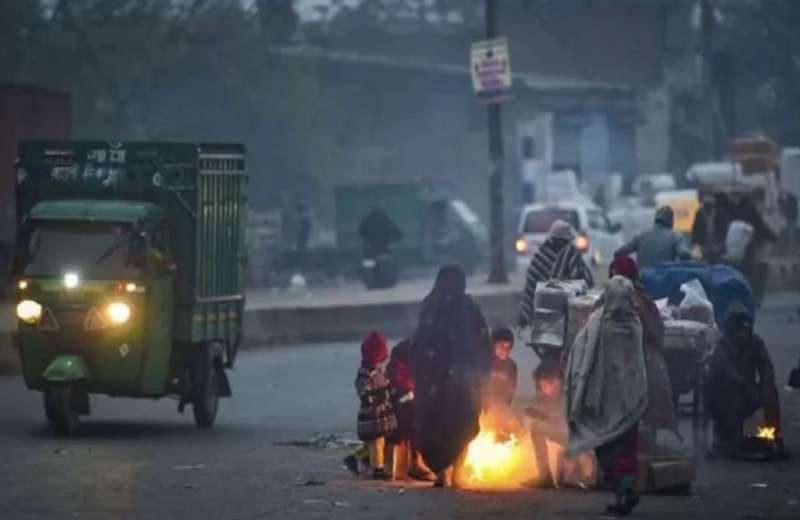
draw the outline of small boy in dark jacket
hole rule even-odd
[[[514,345],[514,334],[512,330],[504,327],[495,330],[492,334],[492,343],[494,355],[492,365],[490,387],[491,403],[511,406],[517,385],[517,365],[510,355]]]
[[[383,366],[389,355],[386,338],[380,332],[372,331],[361,345],[362,361],[355,382],[355,387],[360,400],[360,407],[357,420],[357,431],[359,439],[366,443],[369,454],[370,468],[373,473],[373,478],[384,479],[390,477],[385,467],[385,458],[386,438],[394,434],[397,429],[397,420],[392,404],[392,390]]]

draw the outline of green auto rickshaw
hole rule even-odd
[[[25,383],[31,389],[43,392],[46,416],[56,434],[67,435],[77,431],[80,416],[90,413],[90,394],[144,398],[177,397],[179,412],[191,404],[195,421],[200,428],[214,426],[219,398],[232,395],[225,369],[232,367],[242,338],[244,262],[244,226],[247,178],[243,145],[77,141],[73,142],[21,142],[18,159],[18,235],[14,269],[17,288],[18,343]]]

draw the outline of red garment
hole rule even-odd
[[[397,391],[401,397],[409,392],[414,391],[415,383],[412,376],[411,361],[411,341],[407,339],[398,344],[392,349],[390,361],[387,367],[387,372],[391,384]]]
[[[598,447],[595,450],[598,462],[606,478],[615,479],[620,479],[626,477],[636,477],[638,474],[638,460],[639,446],[638,423],[621,436],[616,439]]]
[[[362,364],[370,366],[374,366],[382,364],[389,356],[387,341],[383,334],[377,331],[372,331],[363,342],[361,346],[362,358]]]
[[[634,282],[638,281],[639,275],[638,265],[634,259],[628,256],[616,256],[609,266],[609,279],[616,275],[622,276]]]

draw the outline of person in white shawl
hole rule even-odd
[[[640,500],[635,493],[635,479],[638,469],[638,423],[648,407],[648,389],[642,341],[642,328],[634,306],[634,288],[630,280],[616,275],[611,279],[599,305],[576,338],[569,355],[566,372],[566,410],[569,429],[568,452],[571,456],[594,449],[604,476],[615,485],[616,503],[608,506],[608,511],[623,516],[629,514]]]

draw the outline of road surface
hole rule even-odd
[[[527,490],[508,493],[457,492],[355,480],[341,468],[342,450],[316,450],[280,444],[286,441],[306,439],[318,431],[352,438],[357,403],[352,386],[360,351],[354,343],[249,351],[242,354],[232,377],[235,397],[222,403],[217,429],[201,431],[194,428],[190,413],[178,416],[175,402],[93,398],[93,415],[85,421],[79,437],[59,440],[48,433],[39,395],[26,390],[17,376],[0,377],[0,519],[203,519],[236,520],[282,518],[370,518],[393,519],[424,518],[599,518],[609,497],[600,492]],[[800,519],[800,396],[781,390],[788,446],[799,455],[786,463],[701,462],[692,496],[645,497],[635,518]],[[773,355],[781,384],[799,355],[800,323],[796,307],[765,310],[758,324]],[[517,347],[514,354],[520,364],[520,406],[532,394],[532,385],[527,377],[534,362],[531,351]],[[323,485],[302,485],[310,480]]]

